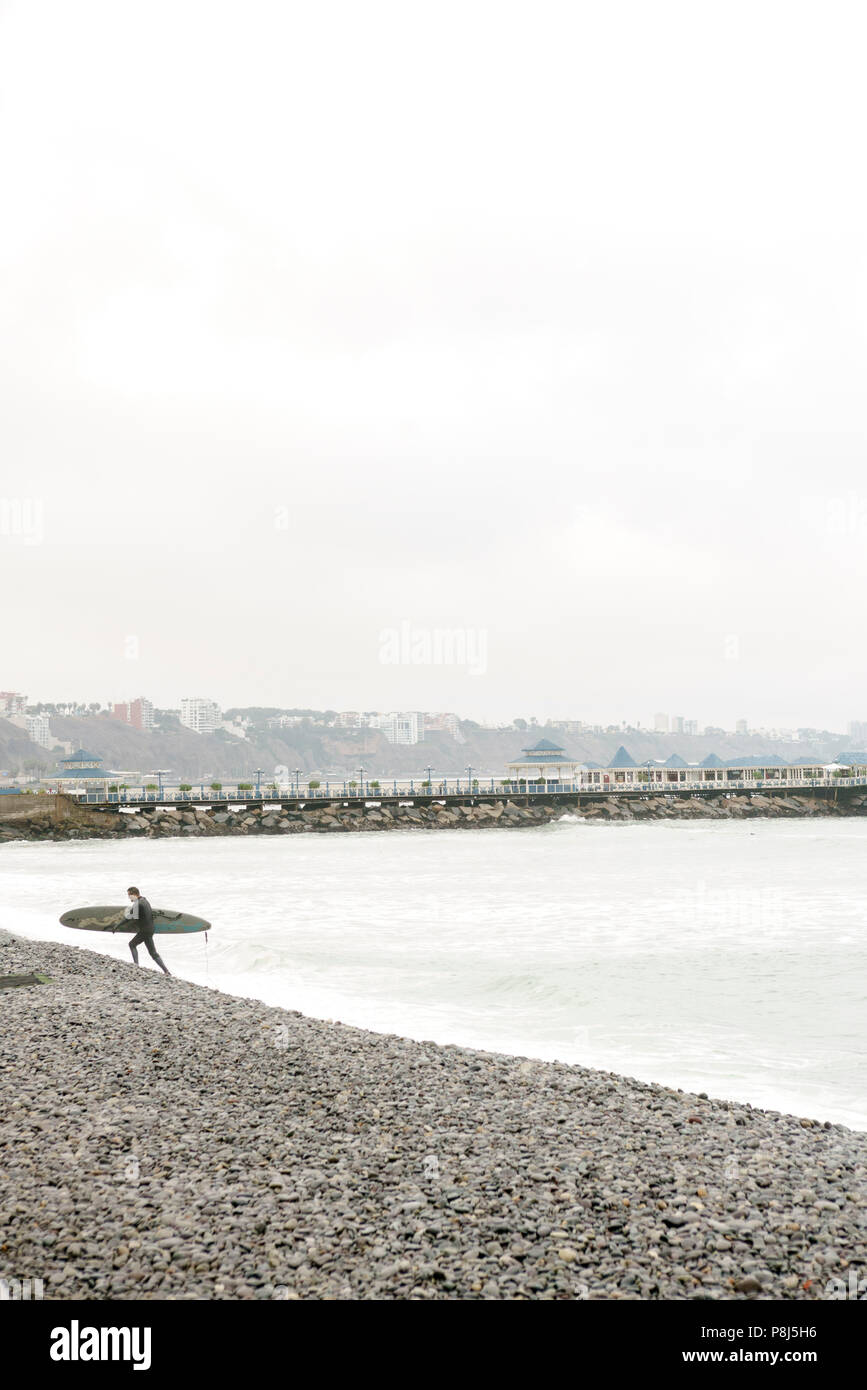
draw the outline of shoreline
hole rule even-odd
[[[28,798],[28,806],[18,811],[0,804],[0,844],[23,840],[109,839],[176,836],[187,837],[239,835],[325,833],[381,833],[387,831],[463,830],[495,827],[521,829],[550,823],[568,815],[589,823],[637,823],[649,820],[846,818],[867,816],[867,792],[845,789],[837,799],[799,794],[765,793],[712,794],[683,797],[670,795],[641,798],[565,796],[552,804],[519,805],[507,798],[479,800],[470,805],[448,806],[421,803],[410,805],[307,804],[302,810],[279,805],[251,805],[235,812],[218,803],[213,807],[157,805],[129,813],[92,807],[67,797]]]
[[[0,1123],[0,1162],[9,1212],[2,1278],[43,1278],[45,1298],[366,1299],[811,1299],[843,1296],[850,1270],[867,1273],[867,1133],[586,1068],[410,1039],[312,1018],[117,961],[84,948],[0,935],[1,973],[43,972],[53,983],[5,991],[0,1004],[10,1017],[2,1069],[11,1101]]]

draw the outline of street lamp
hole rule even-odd
[[[258,768],[254,770],[256,777],[256,795],[257,799],[260,799],[260,781],[263,769]]]
[[[360,766],[359,769],[360,790],[362,797],[364,794],[364,774],[365,770],[363,766]]]
[[[434,769],[430,766],[427,766],[426,769],[427,774],[428,792],[432,794],[433,787],[432,784],[432,773]]]
[[[158,778],[159,789],[158,794],[160,800],[162,800],[163,793],[162,782],[163,775],[168,775],[171,770],[170,769],[156,770],[156,769],[147,775],[151,776],[156,775]]]
[[[468,792],[472,793],[472,766],[468,765],[466,769],[467,774],[468,778]]]
[[[294,769],[295,783],[295,793],[297,798],[299,794],[299,779],[302,771],[299,768]]]

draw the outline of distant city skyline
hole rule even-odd
[[[225,706],[209,697],[181,697],[164,706],[142,695],[123,702],[100,700],[56,700],[31,697],[20,691],[0,691],[0,719],[13,713],[23,718],[26,710],[41,705],[88,707],[94,705],[139,728],[151,729],[155,712],[175,712],[182,724],[196,732],[211,732],[218,727],[229,728],[223,717],[226,710],[272,708],[283,712],[304,707],[320,714],[332,710],[343,727],[366,724],[368,715],[373,721],[366,726],[387,729],[390,741],[417,742],[416,718],[425,716],[437,722],[429,727],[454,727],[454,721],[471,720],[484,726],[499,727],[511,725],[516,720],[534,721],[540,725],[574,725],[576,730],[639,729],[645,733],[706,737],[708,730],[741,736],[755,733],[796,737],[801,730],[846,734],[855,743],[867,743],[867,720],[846,719],[840,728],[830,724],[755,724],[741,716],[728,726],[658,711],[648,718],[615,720],[607,717],[597,720],[579,716],[513,714],[510,718],[478,719],[464,711],[433,712],[420,707],[402,710],[396,708],[378,709],[368,705],[359,710],[341,710],[332,705],[313,706],[281,705],[258,701]],[[397,728],[398,720],[407,726],[402,731]]]
[[[743,722],[749,728],[809,728],[846,730],[852,722],[864,722],[867,729],[867,708],[857,712],[858,700],[836,717],[810,718],[809,711],[796,707],[776,716],[758,713],[745,716],[743,703],[732,707],[731,712],[695,713],[696,706],[682,699],[673,701],[668,711],[661,715],[662,704],[645,703],[645,712],[639,715],[622,714],[626,700],[614,700],[610,707],[584,705],[579,713],[569,709],[564,702],[548,699],[529,709],[538,720],[579,720],[588,724],[640,726],[649,730],[665,731],[658,722],[665,717],[669,720],[668,731],[699,735],[705,727],[720,727],[736,732]],[[376,681],[355,700],[341,703],[333,699],[306,699],[307,682],[283,699],[260,693],[251,698],[248,687],[235,698],[220,697],[216,681],[193,681],[194,687],[206,688],[211,692],[205,699],[220,709],[270,707],[281,709],[302,708],[342,711],[357,709],[385,712],[399,710],[450,709],[461,718],[483,723],[506,723],[517,717],[530,718],[530,714],[520,712],[520,699],[505,699],[492,708],[474,699],[474,683],[467,682],[466,700],[434,700],[432,690],[428,699],[402,700],[388,697],[396,693]],[[62,697],[28,694],[29,703],[124,704],[129,704],[142,695],[138,686],[124,686],[125,693],[106,696],[101,683],[83,691],[70,693],[67,687]],[[182,700],[174,683],[164,680],[152,684],[146,697],[155,708],[181,710]],[[422,697],[427,693],[420,682],[412,682],[412,688]],[[458,684],[450,687],[459,698],[463,694]],[[15,691],[30,690],[21,682]],[[0,691],[0,718],[3,711]]]

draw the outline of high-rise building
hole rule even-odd
[[[444,731],[449,733],[452,738],[456,738],[458,730],[458,718],[454,713],[427,712],[422,716],[424,732]],[[499,725],[492,725],[489,727],[499,727]]]
[[[656,732],[669,732],[669,717],[667,713],[656,713],[654,716],[654,728]]]
[[[673,716],[672,720],[671,729],[672,733],[680,734],[684,734],[684,720],[683,716]]]
[[[0,717],[25,714],[27,699],[25,695],[16,692],[0,691]]]
[[[153,730],[154,724],[154,705],[144,697],[140,697],[130,703],[130,714],[129,721],[133,727],[145,731]]]
[[[218,705],[211,699],[200,697],[188,697],[181,700],[180,722],[184,726],[199,734],[214,733],[221,720],[221,712]]]
[[[154,726],[154,708],[152,703],[142,696],[132,702],[116,703],[112,706],[111,716],[140,730],[147,731],[152,730]]]
[[[380,729],[390,743],[408,745],[418,743],[424,736],[424,716],[414,712],[393,712],[388,714],[374,714],[369,717],[368,727]]]
[[[583,721],[576,719],[551,719],[547,721],[549,727],[554,728],[566,733],[576,734],[581,733],[590,728]],[[493,726],[501,730],[515,727],[513,725],[506,725],[499,723]]]
[[[45,713],[26,717],[26,727],[28,735],[33,742],[46,749],[51,749],[54,745],[55,741],[51,734],[49,716]]]
[[[847,726],[847,731],[849,739],[853,747],[860,749],[867,745],[867,722],[861,721],[850,721]]]
[[[741,719],[736,721],[735,728],[735,734],[747,735],[749,732],[747,719]]]
[[[698,734],[698,725],[697,720],[684,720],[683,725],[683,730],[684,734],[694,736]]]

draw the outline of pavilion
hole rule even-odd
[[[103,784],[109,776],[103,767],[103,759],[80,748],[69,757],[60,761],[59,781],[63,783],[69,782],[74,786],[83,787],[89,784]]]
[[[572,783],[576,780],[578,773],[587,766],[567,754],[563,748],[547,739],[543,738],[531,747],[522,750],[522,757],[508,763],[509,780],[515,782],[524,780],[530,782],[547,781]]]

